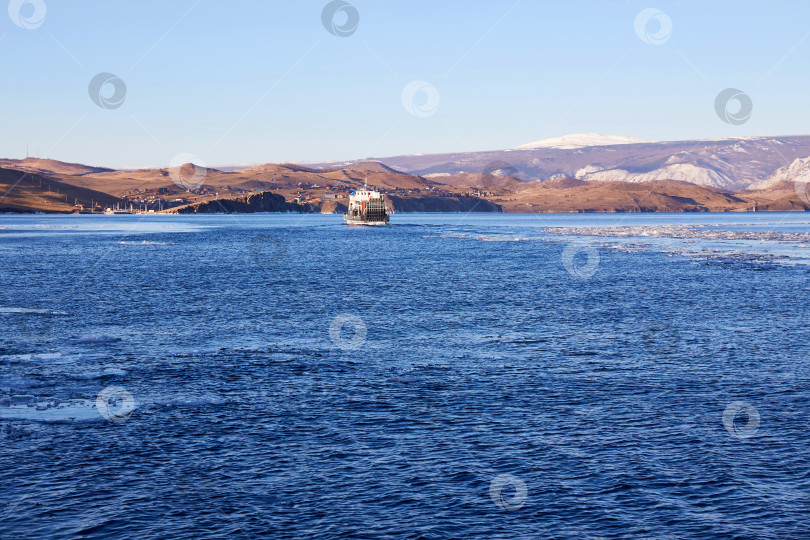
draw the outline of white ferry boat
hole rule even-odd
[[[390,219],[386,209],[384,198],[380,192],[368,190],[367,185],[361,190],[355,191],[350,194],[348,210],[344,215],[345,222],[350,225],[386,225]]]

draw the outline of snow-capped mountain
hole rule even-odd
[[[614,135],[604,135],[597,133],[586,133],[584,134],[572,134],[560,137],[541,140],[525,144],[514,148],[517,150],[527,150],[541,148],[572,149],[595,146],[607,146],[650,142],[643,139]]]
[[[603,169],[599,167],[589,166],[578,171],[574,175],[577,179],[589,181],[599,181],[640,182],[656,180],[677,180],[684,181],[699,185],[733,189],[735,182],[723,174],[709,168],[697,166],[689,163],[676,163],[645,172],[633,172],[623,169]]]
[[[770,187],[781,182],[786,181],[797,183],[810,183],[810,157],[796,159],[789,165],[780,168],[769,178],[754,183],[749,187],[752,189],[762,189]]]
[[[781,180],[810,178],[810,136],[752,137],[704,140],[659,142],[643,142],[627,137],[583,134],[536,142],[514,149],[464,153],[400,156],[378,159],[394,169],[412,174],[427,175],[470,173],[489,177],[494,164],[501,170],[509,169],[513,176],[523,181],[542,181],[568,177],[589,181],[610,181],[639,182],[670,179],[730,190],[739,190],[777,182]],[[607,141],[604,145],[592,144],[599,141]]]

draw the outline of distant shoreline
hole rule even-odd
[[[793,213],[800,214],[809,210],[682,210],[628,211],[623,210],[603,211],[555,211],[524,212],[507,211],[499,212],[475,211],[470,212],[458,211],[396,211],[393,215],[402,214],[489,214],[530,216],[531,215],[558,214],[578,215],[583,214],[744,214]],[[0,209],[0,215],[11,216],[36,215],[85,216],[101,216],[105,217],[126,216],[180,216],[203,215],[207,216],[226,215],[305,215],[342,216],[341,213],[279,211],[245,212],[176,212],[169,211],[155,212],[141,212],[110,214],[102,212],[89,213],[85,212],[65,212],[41,210],[10,210]]]
[[[341,169],[316,169],[287,164],[271,164],[235,171],[220,171],[187,164],[172,170],[115,171],[53,161],[28,159],[20,161],[0,160],[0,212],[23,213],[122,213],[126,212],[203,213],[232,213],[279,212],[341,214],[346,211],[350,194],[366,185],[382,194],[390,211],[397,213],[425,212],[470,213],[629,213],[686,212],[810,211],[809,184],[780,181],[761,188],[735,191],[678,180],[649,180],[633,182],[562,177],[540,181],[521,181],[517,172],[504,165],[499,170],[481,174],[465,173],[439,177],[429,174],[422,176],[398,171],[378,162],[356,163]]]

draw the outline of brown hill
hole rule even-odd
[[[55,160],[47,159],[27,158],[22,160],[4,159],[0,159],[0,168],[12,169],[41,174],[46,175],[60,175],[79,176],[88,174],[113,171],[113,169],[98,167],[93,167],[75,163],[67,163]]]
[[[101,205],[101,207],[111,207],[117,204],[124,204],[123,200],[108,194],[75,186],[67,183],[37,174],[33,174],[16,170],[0,169],[0,212],[75,212],[79,210],[77,204],[89,209],[93,205]]]
[[[782,181],[767,188],[759,190],[748,190],[739,192],[738,195],[745,198],[756,202],[758,210],[767,211],[806,211],[810,210],[810,184]]]
[[[742,211],[751,206],[751,202],[720,190],[672,180],[637,183],[597,182],[583,182],[573,179],[550,182],[535,182],[529,187],[508,197],[492,199],[509,212],[681,212],[704,211]]]
[[[556,188],[565,189],[575,187],[580,187],[588,185],[588,182],[574,178],[567,177],[565,178],[560,178],[553,180],[549,180],[542,183],[541,187],[548,189],[552,188]]]
[[[317,169],[294,164],[267,164],[228,171],[207,169],[202,188],[191,193],[174,183],[169,169],[150,169],[123,171],[45,160],[0,160],[18,172],[6,174],[8,190],[21,173],[31,177],[5,199],[5,207],[50,211],[72,211],[75,200],[88,206],[91,200],[113,205],[125,196],[136,205],[158,208],[181,204],[197,204],[219,199],[236,199],[255,193],[274,191],[290,203],[307,204],[310,211],[341,212],[347,206],[349,193],[368,182],[369,187],[381,190],[403,211],[468,211],[479,199],[492,204],[476,206],[490,211],[521,212],[648,212],[729,211],[766,210],[810,210],[810,206],[789,181],[762,190],[734,192],[679,181],[663,180],[639,183],[585,181],[573,178],[562,178],[541,182],[525,182],[509,174],[511,169],[503,166],[490,174],[461,173],[427,178],[398,172],[379,162],[358,162],[342,168]],[[460,202],[459,197],[475,198],[474,203]],[[193,172],[188,164],[186,177]],[[45,187],[43,194],[39,188],[41,181]]]
[[[346,169],[314,169],[293,164],[267,164],[228,171],[207,169],[202,187],[190,194],[185,188],[174,183],[171,172],[167,169],[114,170],[39,160],[8,160],[10,167],[24,172],[33,172],[54,181],[102,192],[121,198],[126,197],[137,205],[156,206],[159,199],[164,209],[168,201],[179,199],[191,204],[217,199],[234,199],[251,193],[271,191],[281,194],[289,203],[296,199],[312,203],[312,209],[316,211],[329,208],[338,212],[347,205],[349,192],[363,186],[367,180],[369,187],[404,195],[422,191],[443,191],[442,185],[417,176],[399,173],[379,163],[367,162],[357,163]],[[182,177],[189,177],[194,173],[189,164],[180,168],[187,170]],[[327,194],[332,199],[322,200]]]

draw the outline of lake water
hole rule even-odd
[[[810,530],[810,453],[807,442],[810,409],[808,215],[795,213],[749,214],[548,215],[396,214],[388,227],[350,228],[337,216],[305,215],[195,216],[0,216],[0,537],[277,538],[322,537],[462,538],[611,537],[800,537]],[[614,228],[644,226],[661,234],[653,237],[612,237]],[[601,236],[583,234],[582,227],[596,227]],[[683,238],[683,225],[697,232]],[[704,231],[729,231],[719,238]]]

